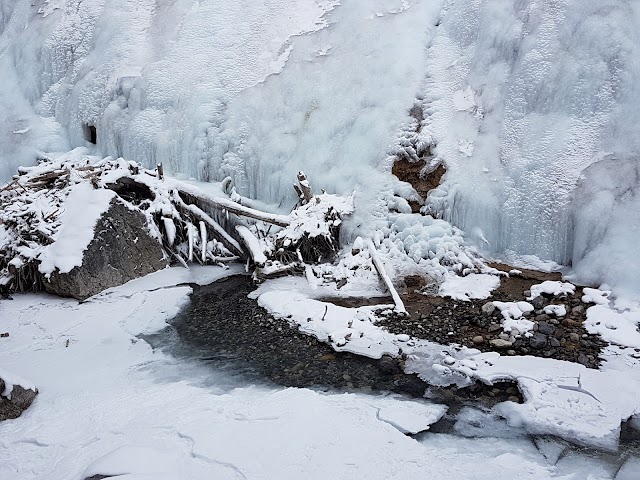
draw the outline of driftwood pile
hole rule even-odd
[[[22,168],[12,181],[0,188],[0,292],[40,290],[44,279],[39,267],[45,247],[55,242],[63,225],[60,216],[65,210],[65,202],[72,188],[80,183],[89,182],[93,188],[111,190],[129,208],[145,215],[149,231],[161,243],[168,258],[185,266],[192,263],[224,265],[228,261],[240,260],[254,265],[255,276],[260,279],[291,272],[303,272],[306,265],[332,260],[339,248],[339,234],[342,217],[353,212],[353,199],[326,194],[314,195],[308,180],[302,171],[298,175],[298,182],[294,187],[298,195],[298,203],[289,215],[266,212],[256,208],[254,202],[237,194],[230,179],[223,180],[220,195],[206,193],[191,184],[164,177],[161,165],[155,170],[147,170],[134,162],[77,155],[66,159],[44,160],[34,167]]]

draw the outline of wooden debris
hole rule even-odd
[[[385,270],[383,265],[378,255],[376,248],[371,239],[366,240],[372,261],[373,264],[377,272],[384,282],[394,301],[396,312],[406,314],[406,310],[402,301]]]

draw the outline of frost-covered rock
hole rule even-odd
[[[31,404],[39,392],[34,385],[27,381],[7,371],[0,369],[0,421],[18,418]]]
[[[128,281],[165,268],[168,264],[160,242],[149,233],[145,216],[138,211],[127,208],[122,202],[115,199],[110,203],[109,209],[99,218],[94,230],[94,235],[87,248],[82,254],[81,265],[76,266],[66,273],[56,269],[44,282],[44,286],[47,291],[61,296],[77,298],[83,300],[108,288],[121,285]]]

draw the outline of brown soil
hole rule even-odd
[[[392,169],[392,173],[398,178],[403,181],[410,183],[418,193],[422,199],[426,199],[428,193],[439,185],[443,176],[446,172],[445,167],[441,164],[433,171],[425,175],[420,175],[426,164],[426,161],[413,162],[404,158],[395,160]],[[413,201],[409,202],[413,213],[417,213],[420,211],[421,203]]]

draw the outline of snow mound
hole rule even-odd
[[[489,297],[492,291],[500,286],[500,278],[494,275],[484,274],[470,274],[464,277],[458,276],[448,276],[444,282],[440,284],[438,294],[442,296],[448,296],[455,300],[460,300],[467,301],[471,299],[484,299]]]
[[[541,295],[560,296],[572,295],[575,291],[575,285],[567,282],[553,281],[548,280],[538,284],[532,285],[530,289],[531,295],[527,300],[531,300]]]

